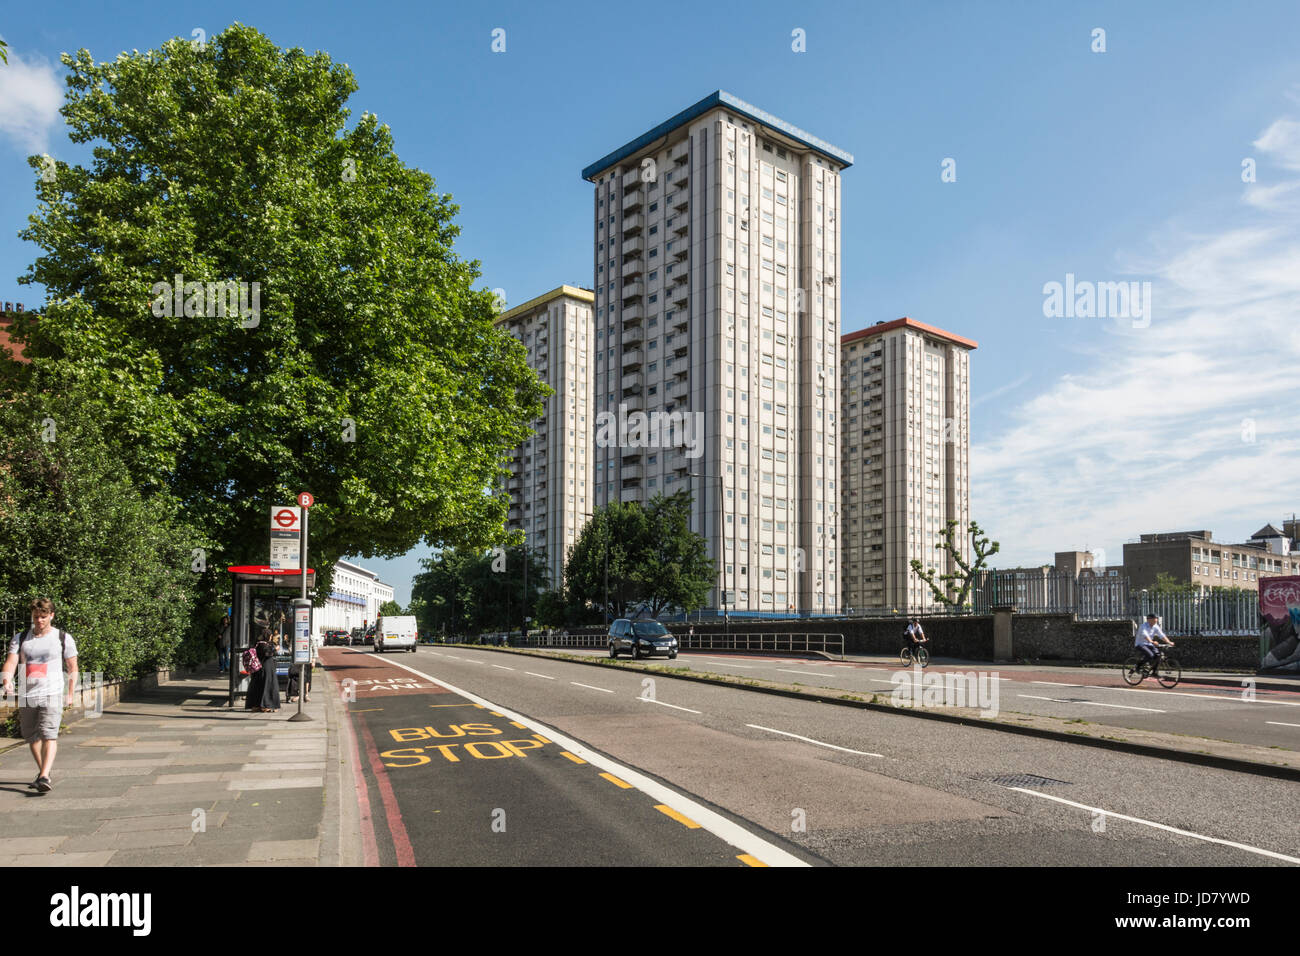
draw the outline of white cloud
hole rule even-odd
[[[53,65],[43,58],[35,55],[26,58],[11,47],[8,52],[8,65],[0,64],[0,133],[17,144],[26,153],[41,153],[47,149],[51,129],[62,120],[58,112],[63,100],[62,87]]]
[[[1105,546],[1111,564],[1120,564],[1123,542],[1143,532],[1207,528],[1221,538],[1246,535],[1294,504],[1295,476],[1300,470],[1300,224],[1285,202],[1247,199],[1250,221],[1213,233],[1183,236],[1179,247],[1144,265],[1154,282],[1154,318],[1147,329],[1097,325],[1101,343],[1083,369],[1066,375],[1001,418],[1012,425],[971,450],[975,518],[1004,544],[998,561],[1005,566],[1049,562],[1054,551]],[[1300,123],[1279,119],[1254,144],[1279,166],[1300,170]],[[1282,183],[1273,197],[1291,194],[1297,183]]]

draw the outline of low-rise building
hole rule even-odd
[[[1160,574],[1166,574],[1178,581],[1205,588],[1220,587],[1255,588],[1260,577],[1300,573],[1300,555],[1292,552],[1286,533],[1268,524],[1245,543],[1229,544],[1214,541],[1212,531],[1202,530],[1141,534],[1138,541],[1124,544],[1124,570],[1133,589],[1153,588]]]

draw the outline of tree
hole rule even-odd
[[[959,522],[953,519],[947,522],[941,534],[943,539],[937,548],[947,553],[958,570],[939,575],[937,580],[943,582],[942,589],[936,581],[936,568],[927,568],[916,558],[909,563],[913,572],[927,584],[935,598],[941,604],[963,610],[967,607],[967,601],[975,577],[985,565],[988,558],[1000,550],[1000,543],[979,536],[985,533],[974,520],[970,522],[967,531],[972,540],[974,563],[969,565],[963,555],[962,549],[954,539]]]
[[[0,61],[8,65],[8,55],[7,51],[8,45],[3,39],[0,39]]]
[[[395,556],[423,541],[479,547],[503,539],[506,499],[486,490],[498,486],[507,452],[525,440],[547,390],[527,366],[524,347],[492,324],[497,307],[488,291],[473,289],[479,265],[454,256],[456,207],[426,173],[406,167],[395,154],[389,128],[367,113],[349,130],[346,102],[357,87],[352,71],[323,54],[280,49],[255,30],[236,24],[201,46],[182,39],[97,64],[86,49],[62,58],[69,75],[65,115],[73,141],[97,143],[93,167],[62,165],[35,184],[40,205],[22,235],[44,249],[22,281],[43,283],[51,298],[40,320],[19,319],[13,330],[33,364],[4,368],[10,392],[77,385],[98,396],[106,433],[145,492],[166,491],[214,538],[218,561],[229,563],[266,560],[268,509],[308,489],[318,500],[311,514],[312,551],[326,593],[333,561],[345,554]]]
[[[639,502],[615,502],[596,510],[571,549],[565,568],[566,590],[575,601],[597,605],[615,618],[628,616],[631,609],[643,604],[656,616],[669,608],[680,607],[688,611],[702,606],[716,580],[716,564],[708,558],[704,538],[688,529],[692,498],[684,491],[669,496],[657,495],[645,508]],[[606,557],[608,561],[609,607],[605,608]]]
[[[535,549],[528,557],[527,602],[525,606],[524,563],[527,549],[518,546],[482,552],[449,548],[421,562],[425,570],[413,578],[413,603],[419,602],[424,617],[418,620],[422,628],[460,634],[519,627],[524,614],[535,616],[540,594],[546,589],[547,573],[545,562]]]
[[[403,613],[400,605],[398,602],[390,600],[390,601],[383,602],[378,612],[381,616],[401,615]]]
[[[75,397],[38,395],[0,405],[0,609],[16,610],[23,616],[32,597],[49,596],[57,606],[56,624],[75,635],[80,669],[88,674],[101,671],[106,679],[129,678],[174,663],[197,663],[215,656],[211,641],[215,628],[211,569],[206,562],[203,539],[179,518],[176,504],[160,494],[146,500],[132,484],[110,445],[104,440],[91,406]]]

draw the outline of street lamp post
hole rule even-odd
[[[719,483],[721,522],[720,526],[721,530],[720,537],[721,541],[720,554],[723,567],[723,583],[721,604],[724,615],[724,638],[729,637],[728,581],[725,545],[726,541],[725,481],[721,475],[711,477],[716,477]],[[687,473],[692,478],[708,478],[712,476],[699,473]]]

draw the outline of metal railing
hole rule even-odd
[[[1132,597],[1129,617],[1141,622],[1149,612],[1156,614],[1164,631],[1171,636],[1227,636],[1258,635],[1261,626],[1258,597],[1251,593],[1223,593],[1200,596],[1189,594],[1161,594],[1149,592],[1140,592]]]
[[[712,650],[744,650],[798,653],[820,652],[844,658],[844,635],[840,633],[756,632],[733,632],[729,633],[677,634],[681,649]]]

